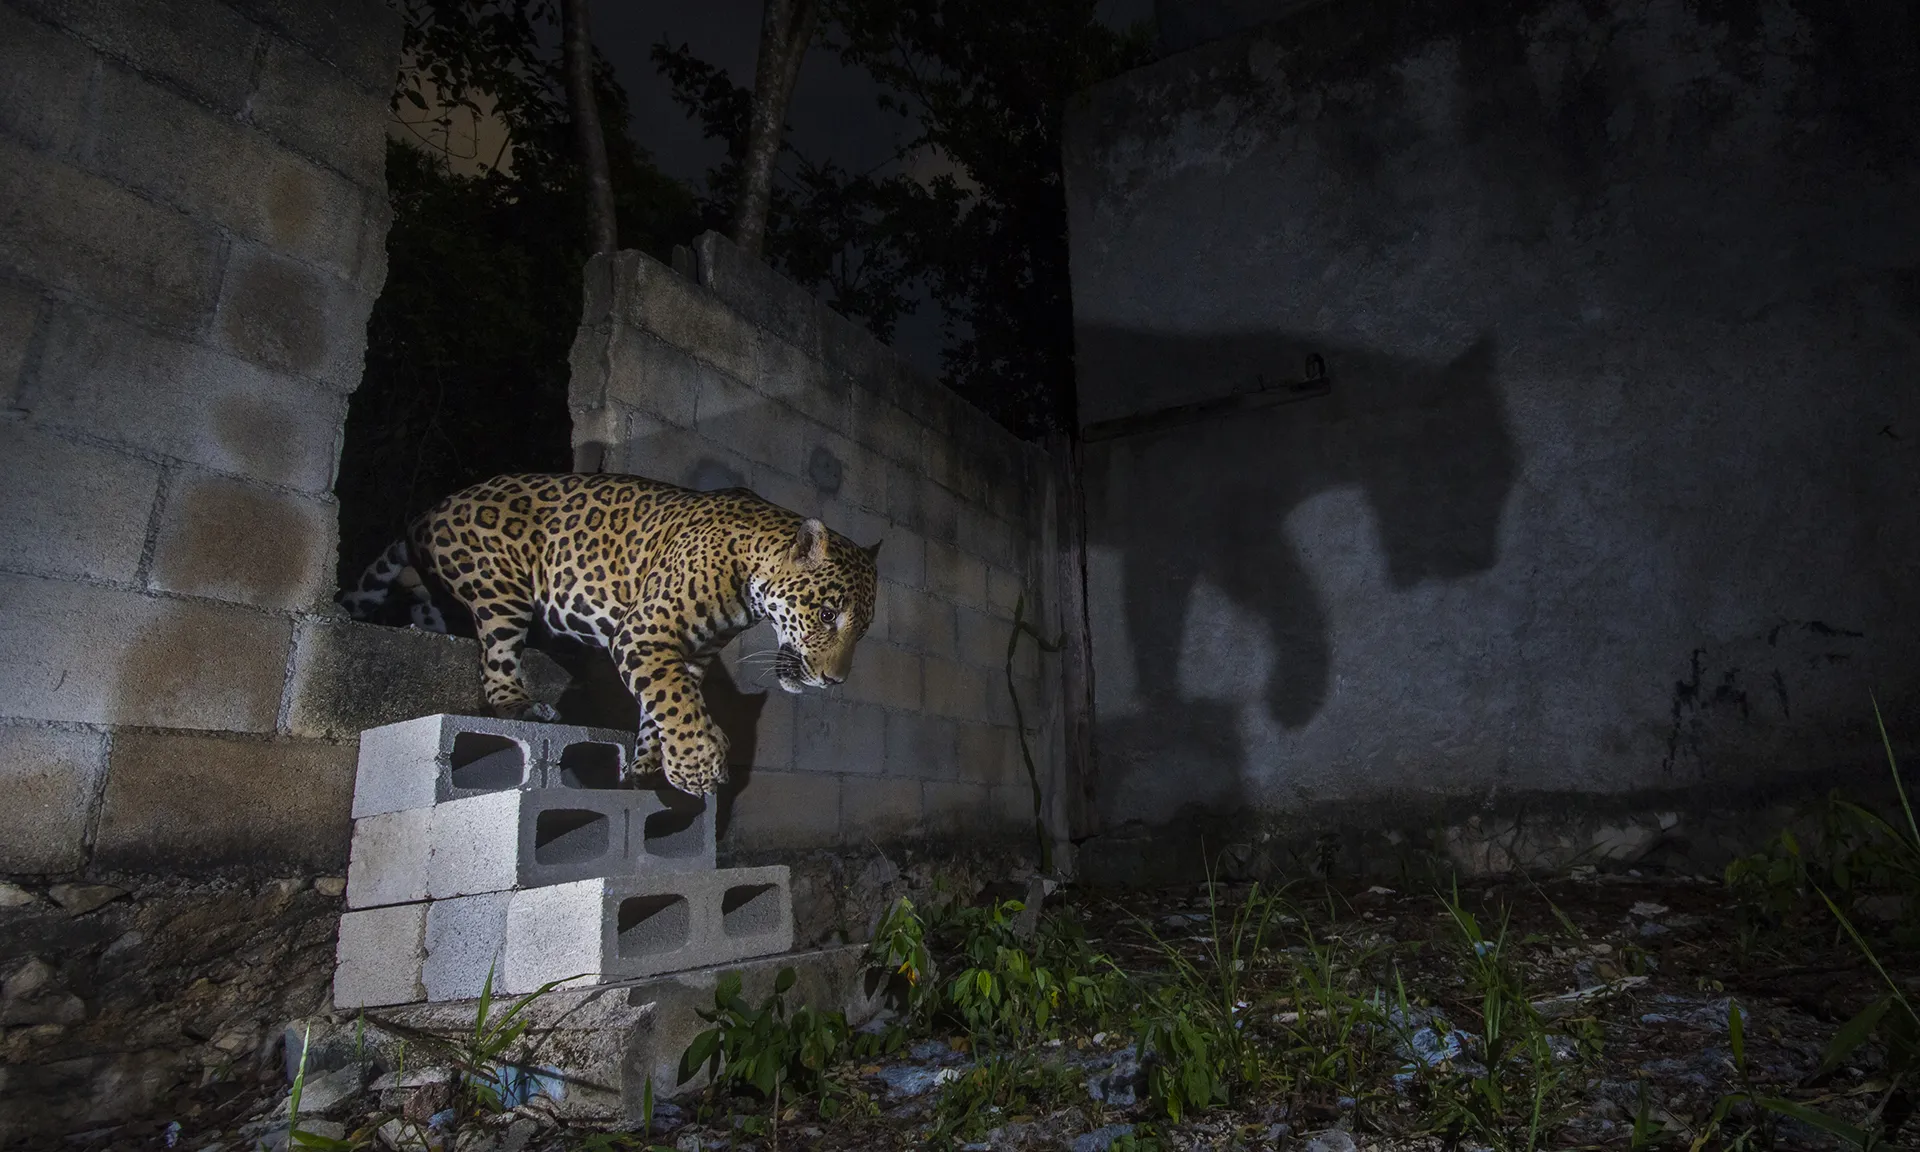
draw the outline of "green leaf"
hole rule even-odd
[[[1874,1137],[1867,1130],[1857,1127],[1797,1102],[1775,1097],[1753,1097],[1753,1102],[1763,1108],[1794,1119],[1820,1130],[1834,1135],[1858,1148],[1864,1149],[1871,1146]]]
[[[709,1029],[696,1036],[682,1056],[679,1081],[683,1083],[689,1079],[711,1060],[719,1047],[722,1036],[721,1029]]]
[[[1729,1000],[1727,1020],[1731,1050],[1736,1068],[1744,1075],[1745,1071],[1744,1042],[1744,1027],[1743,1014],[1739,1005],[1736,1001]]]
[[[1875,1002],[1844,1024],[1834,1035],[1816,1075],[1824,1075],[1836,1069],[1844,1060],[1869,1039],[1874,1029],[1894,1002],[1890,995]]]
[[[797,980],[796,970],[791,967],[785,967],[780,970],[776,978],[774,989],[775,994],[784,994],[792,988]]]

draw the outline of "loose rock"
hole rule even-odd
[[[66,883],[53,885],[48,891],[49,896],[65,910],[74,915],[85,915],[124,895],[126,890],[110,885],[94,885]]]

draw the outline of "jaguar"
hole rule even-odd
[[[868,548],[744,488],[699,492],[626,474],[503,474],[454,493],[417,518],[365,571],[340,602],[355,619],[372,620],[399,588],[415,627],[448,631],[432,590],[435,582],[470,613],[481,648],[484,698],[495,716],[549,722],[559,718],[552,706],[531,698],[523,677],[523,651],[536,619],[553,633],[606,649],[640,709],[635,773],[661,772],[672,786],[690,794],[712,794],[728,781],[728,739],[707,712],[700,687],[711,658],[742,631],[769,620],[778,642],[770,658],[775,681],[787,692],[838,685],[850,674],[855,647],[870,625],[875,607],[877,543]]]

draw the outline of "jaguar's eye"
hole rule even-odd
[[[827,606],[819,610],[819,620],[823,625],[832,626],[837,622],[839,613],[837,607]]]

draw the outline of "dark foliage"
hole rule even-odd
[[[471,108],[487,95],[510,131],[511,163],[480,176],[455,175],[442,157],[400,142],[388,145],[388,188],[393,220],[387,239],[388,277],[370,320],[365,374],[350,406],[336,492],[341,504],[340,578],[349,582],[418,513],[464,485],[507,470],[563,470],[571,466],[567,354],[579,321],[581,270],[587,251],[586,198],[573,158],[551,4],[530,0],[420,0],[407,7],[406,49],[420,70],[400,76],[394,104],[428,108],[418,82],[425,77],[446,104]],[[699,230],[692,191],[661,174],[625,135],[629,116],[625,95],[602,64],[595,75],[623,244],[664,258]]]
[[[849,64],[865,68],[885,89],[881,106],[909,117],[918,131],[900,150],[900,159],[925,151],[952,163],[953,170],[923,183],[905,174],[849,174],[830,165],[812,165],[788,148],[776,189],[767,252],[775,267],[817,290],[839,312],[863,320],[884,339],[920,284],[943,306],[946,345],[942,354],[950,385],[1005,425],[1025,437],[1074,427],[1072,343],[1065,208],[1060,156],[1062,112],[1072,94],[1148,59],[1144,32],[1117,33],[1095,21],[1093,0],[837,0],[829,6],[828,44]],[[729,147],[728,160],[709,174],[702,212],[716,226],[728,217],[751,93],[686,50],[661,44],[653,54],[683,107]]]

